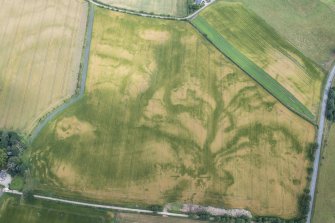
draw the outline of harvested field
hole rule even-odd
[[[0,14],[0,30],[1,35],[0,48],[0,128],[2,129],[18,131],[25,134],[29,134],[38,122],[38,120],[75,93],[77,82],[86,24],[87,7],[87,3],[81,0],[47,0],[37,0],[33,1],[19,0],[14,1],[8,0],[4,0],[1,5]]]
[[[261,17],[280,34],[307,56],[315,61],[326,69],[330,69],[333,61],[335,61],[335,43],[334,39],[335,33],[335,23],[333,22],[335,19],[335,0],[298,0],[294,1],[280,0],[225,0],[223,1],[236,2],[241,2],[246,7],[254,11],[257,15]]]
[[[65,111],[45,128],[33,144],[29,154],[32,174],[37,190],[52,191],[60,195],[90,199],[132,206],[172,202],[195,203],[228,208],[249,208],[254,214],[290,217],[297,215],[297,196],[305,189],[308,162],[305,158],[306,145],[314,140],[315,130],[313,126],[287,109],[221,54],[188,23],[145,18],[121,14],[96,8],[95,19],[86,94],[84,98],[72,107]],[[148,30],[157,33],[165,33],[169,38],[160,43],[140,37]]]
[[[99,1],[109,5],[121,8],[132,10],[139,12],[142,12],[158,14],[175,16],[179,17],[183,17],[187,15],[188,13],[188,1],[190,0],[125,0],[99,0]]]
[[[272,94],[278,98],[289,107],[308,117],[311,117],[310,111],[315,115],[318,113],[322,84],[325,74],[322,70],[281,37],[276,32],[254,13],[246,9],[242,4],[219,1],[202,12],[200,17],[196,18],[193,23],[202,30],[211,28],[218,33],[215,39],[220,38],[219,44],[222,45],[225,39],[227,47],[224,53],[229,54],[233,54],[231,58],[249,74],[255,73],[254,78],[259,82],[263,81],[265,86]],[[293,95],[296,99],[289,96],[281,89],[272,84],[273,81],[268,80],[266,73],[270,75],[273,79],[285,88],[289,93]],[[249,60],[260,68],[266,72],[265,73],[250,66],[247,66]],[[300,101],[307,109],[302,107],[299,103]],[[214,38],[213,36],[207,33],[209,38]]]

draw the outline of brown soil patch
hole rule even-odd
[[[170,39],[170,33],[166,31],[148,30],[141,32],[140,35],[141,38],[146,40],[153,41],[159,43],[163,43]]]
[[[84,122],[80,121],[75,117],[69,117],[63,119],[57,123],[56,128],[56,134],[57,138],[62,140],[70,137],[76,135],[84,135],[92,137],[94,134],[95,129],[92,125],[87,122]]]

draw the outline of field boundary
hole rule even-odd
[[[323,144],[323,137],[325,122],[325,117],[326,109],[328,98],[328,94],[335,76],[335,64],[331,70],[330,70],[324,90],[324,93],[321,105],[320,118],[318,132],[317,139],[318,147],[316,152],[313,166],[313,170],[312,179],[310,185],[310,194],[311,198],[310,202],[308,215],[306,223],[311,223],[312,215],[313,210],[314,212],[315,198],[315,191],[317,184],[317,182],[319,171],[318,171],[320,163],[321,151]]]
[[[284,102],[277,96],[272,92],[270,91],[270,87],[266,87],[265,84],[260,83],[260,81],[258,81],[256,77],[255,77],[243,68],[237,61],[233,60],[233,58],[225,53],[222,49],[209,38],[207,34],[202,31],[191,21],[189,21],[192,26],[208,41],[218,50],[237,66],[245,73],[250,77],[256,82],[271,95],[275,98],[282,104],[291,111],[310,123],[314,125],[318,125],[316,123],[315,116],[291,93],[284,87],[274,79],[261,68],[256,65],[253,62],[249,61],[261,70],[266,73],[268,77],[267,78],[276,82],[278,86],[279,86],[285,91],[290,95],[289,99],[293,102],[292,98],[293,99],[297,102],[299,106],[306,110],[305,112],[300,112],[298,111],[294,108]],[[211,29],[215,30],[212,26],[208,24],[208,25]],[[217,34],[221,36],[220,37],[224,38],[222,35],[217,32]],[[306,111],[311,114],[302,114],[306,112]],[[202,17],[197,17],[202,19],[207,23]],[[249,60],[248,58],[241,53],[241,54]],[[226,43],[230,44],[227,40]],[[232,45],[230,46],[235,49]],[[308,116],[312,116],[313,117],[308,117]],[[239,52],[237,49],[235,50]]]
[[[215,2],[217,1],[215,0],[213,0],[209,3],[198,10],[189,15],[185,16],[186,17],[181,17],[169,15],[160,15],[152,13],[141,12],[134,10],[127,9],[114,6],[104,3],[101,2],[97,0],[85,0],[99,7],[110,10],[123,13],[145,17],[161,19],[170,20],[182,21],[186,21],[191,19],[198,15],[199,13],[209,6]]]
[[[52,111],[48,113],[43,117],[39,120],[38,124],[34,127],[33,131],[29,134],[27,140],[30,145],[45,126],[53,119],[63,111],[81,99],[84,95],[87,76],[90,48],[91,43],[93,26],[94,16],[94,7],[88,1],[88,12],[86,26],[86,31],[82,54],[81,59],[80,68],[78,78],[78,85],[75,94],[64,102],[64,103],[57,107]]]
[[[159,214],[157,215],[176,217],[187,218],[190,216],[185,214],[172,213],[164,211],[160,212],[150,211],[152,210],[138,209],[128,208],[116,206],[108,205],[95,204],[91,203],[76,201],[70,200],[51,197],[39,195],[32,195],[37,199],[46,200],[51,201],[69,204],[83,206],[97,208],[113,210],[119,211],[130,212],[146,214]],[[14,190],[10,190],[6,188],[2,190],[5,193],[22,196],[23,194],[24,193]]]

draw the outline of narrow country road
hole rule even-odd
[[[62,199],[45,196],[38,195],[34,195],[34,198],[39,199],[52,201],[69,204],[83,206],[95,208],[107,209],[112,210],[130,212],[140,213],[149,214],[154,214],[155,212],[153,211],[141,209],[137,209],[121,207],[116,206],[104,205],[95,204],[91,203],[74,201],[65,199]],[[165,216],[177,217],[181,217],[185,218],[189,217],[189,216],[185,214],[181,214],[171,213],[165,211],[163,212],[157,212],[157,214]],[[3,192],[16,195],[22,195],[22,192],[21,192],[14,190],[10,190],[6,188],[2,190],[4,191]]]
[[[102,3],[96,0],[86,0],[89,2],[99,7],[100,7],[114,11],[136,15],[144,17],[148,17],[160,19],[175,20],[180,20],[178,21],[185,20],[189,20],[193,18],[206,8],[215,2],[217,0],[212,0],[211,2],[207,4],[203,7],[191,14],[185,17],[178,17],[159,15],[151,14],[138,12],[120,8]]]
[[[310,209],[308,214],[307,223],[311,223],[311,220],[314,202],[316,184],[317,182],[319,164],[322,144],[323,135],[324,131],[325,119],[326,108],[329,90],[330,90],[335,74],[335,64],[328,76],[327,82],[325,87],[322,101],[321,105],[320,118],[318,129],[317,138],[318,147],[315,156],[314,164],[313,169],[314,169],[310,186],[310,194],[311,198],[310,205]]]

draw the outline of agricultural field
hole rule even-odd
[[[31,203],[24,203],[19,196],[3,195],[0,199],[0,222],[3,223],[59,223],[103,223],[110,222],[113,218],[113,213],[109,212],[101,211],[96,209],[84,208],[76,206],[66,205],[61,204],[54,202],[41,201],[36,200]]]
[[[281,0],[223,0],[227,2],[238,2],[243,3],[243,5],[253,11],[259,16],[261,17],[281,35],[307,56],[315,61],[326,69],[330,69],[331,65],[335,60],[335,44],[334,40],[335,32],[335,23],[333,22],[335,19],[335,0],[299,0],[295,1]]]
[[[222,207],[246,208],[259,215],[276,215],[289,218],[298,215],[297,198],[305,188],[308,162],[305,156],[305,149],[315,138],[315,129],[312,125],[290,111],[269,94],[253,80],[227,59],[188,23],[153,19],[112,12],[96,8],[88,76],[84,98],[61,114],[45,128],[34,142],[28,155],[31,173],[36,190],[65,196],[98,200],[105,202],[129,206],[153,204],[164,204],[168,202],[191,202]]]
[[[334,11],[335,11],[335,1],[331,0],[321,0],[321,2],[327,5]]]
[[[36,0],[32,2],[24,0],[3,0],[1,5],[0,14],[0,103],[0,129],[16,131],[28,135],[41,118],[65,100],[73,95],[76,89],[86,24],[87,10],[87,3],[81,0],[64,0],[54,1]]]
[[[310,118],[311,117],[310,110],[315,116],[318,112],[323,80],[325,75],[322,69],[317,66],[281,37],[269,26],[265,22],[252,12],[246,9],[242,4],[219,1],[212,6],[201,12],[199,17],[191,22],[206,32],[212,31],[217,33],[214,38],[214,34],[208,35],[208,37],[216,40],[221,46],[226,41],[225,54],[232,54],[232,59],[248,73],[258,75],[265,84],[268,89],[272,90],[273,95],[278,98],[283,97],[281,101],[290,107]],[[296,98],[289,97],[286,92],[272,84],[274,79]],[[258,69],[254,69],[254,63],[264,71],[262,72]],[[272,77],[273,81],[268,80],[266,73]],[[299,102],[301,102],[307,109],[302,106]]]
[[[213,27],[209,25],[203,17],[198,17],[192,21],[192,24],[202,33],[223,53],[254,79],[269,92],[281,102],[288,107],[293,111],[312,122],[314,122],[315,117],[309,110],[286,89],[276,80],[267,73],[262,69],[255,64],[248,58],[245,56],[233,46],[216,31]]]
[[[188,15],[188,2],[194,0],[126,0],[128,1],[120,0],[101,0],[99,1],[109,5],[121,8],[142,12],[158,14],[175,16],[180,17],[184,17]]]
[[[324,142],[325,144],[322,153],[321,165],[320,167],[317,188],[315,207],[314,211],[314,215],[312,221],[314,223],[322,222],[323,223],[330,223],[335,222],[335,216],[334,212],[335,204],[335,193],[334,189],[335,181],[335,169],[334,165],[335,153],[335,127],[333,124],[325,136],[326,140]]]

